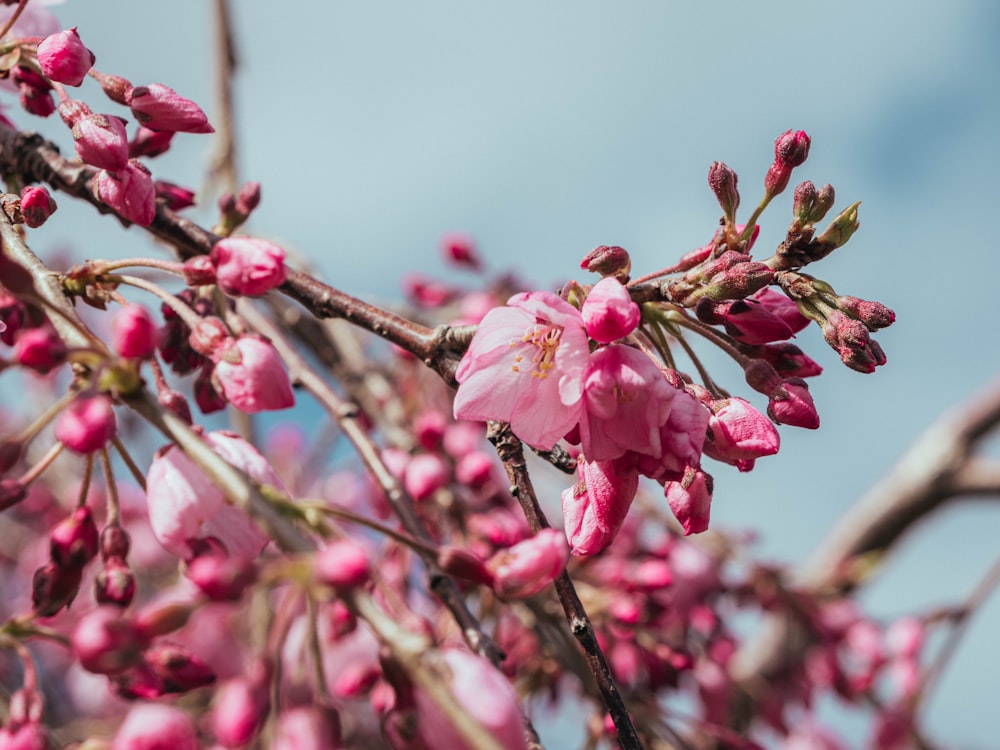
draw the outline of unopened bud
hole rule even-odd
[[[244,218],[248,217],[259,204],[261,199],[261,187],[259,182],[254,181],[250,181],[241,186],[235,199],[235,208]]]
[[[788,378],[776,390],[769,395],[768,415],[778,423],[810,429],[818,428],[820,420],[807,385],[804,381],[798,378]]]
[[[775,162],[781,162],[791,168],[799,166],[805,161],[808,155],[811,142],[810,137],[802,130],[797,131],[787,130],[775,139]]]
[[[96,601],[100,604],[107,604],[125,608],[134,600],[136,585],[135,576],[127,564],[118,558],[113,558],[105,562],[104,568],[99,572],[95,579],[94,594]]]
[[[870,301],[851,296],[842,296],[837,298],[837,306],[847,315],[860,321],[872,332],[891,325],[895,320],[895,313],[885,305],[876,301]]]
[[[185,576],[190,580],[212,601],[238,601],[247,587],[256,580],[257,571],[253,561],[236,556],[227,556],[223,553],[210,553],[197,556],[187,564]]]
[[[832,207],[835,201],[835,192],[833,186],[829,184],[824,184],[817,192],[810,220],[814,223],[822,220]]]
[[[163,201],[167,208],[176,212],[195,205],[195,192],[189,188],[184,187],[164,180],[155,180],[154,185],[157,197]]]
[[[144,661],[162,683],[162,690],[167,693],[183,693],[212,683],[217,679],[213,669],[200,659],[192,654],[185,647],[172,643],[162,642],[154,645],[145,652]]]
[[[122,77],[114,75],[101,74],[94,71],[97,79],[106,95],[113,101],[124,106],[128,106],[128,101],[131,96],[132,84],[126,79]]]
[[[740,202],[740,198],[737,186],[738,179],[735,171],[721,161],[716,161],[711,165],[708,175],[708,181],[711,188],[724,212],[727,222],[731,224],[735,222],[735,214]]]
[[[20,197],[20,212],[25,224],[30,228],[36,228],[42,226],[57,208],[56,203],[44,187],[27,186],[22,189]]]
[[[136,629],[130,620],[122,616],[121,610],[115,607],[102,606],[80,617],[71,637],[72,652],[86,671],[99,674],[116,674],[140,662],[142,657],[142,651],[148,643],[147,639]]]
[[[27,496],[28,488],[24,483],[18,480],[4,479],[0,481],[0,511],[4,510],[24,500]]]
[[[147,609],[137,614],[135,624],[136,629],[148,637],[163,635],[178,630],[186,624],[198,605],[192,603],[181,602],[162,606],[156,609]]]
[[[98,532],[90,509],[85,506],[76,509],[73,514],[56,525],[50,536],[50,553],[53,562],[63,567],[76,567],[81,568],[96,556],[98,551]]]
[[[342,540],[331,543],[317,552],[315,562],[315,572],[317,580],[338,589],[348,589],[362,586],[370,580],[370,564],[365,550],[353,542]]]
[[[55,437],[69,449],[79,454],[88,454],[104,448],[117,432],[117,423],[110,397],[101,393],[91,395],[78,395],[61,413],[55,425]]]
[[[814,184],[810,181],[804,181],[797,186],[793,195],[793,214],[798,222],[803,225],[807,225],[812,223],[812,213],[815,203],[817,192]]]
[[[169,410],[189,425],[193,423],[190,407],[187,400],[184,395],[175,390],[163,389],[158,394],[158,400],[161,406]]]
[[[472,552],[459,546],[445,545],[439,549],[437,563],[446,574],[465,580],[489,586],[493,586],[493,576],[483,560]]]
[[[170,131],[154,131],[140,125],[129,144],[129,158],[135,158],[144,157],[151,158],[162,154],[169,150],[174,133]]]
[[[763,394],[768,395],[781,385],[782,379],[775,367],[761,359],[751,359],[744,368],[746,382],[755,390]]]
[[[595,247],[582,259],[580,267],[585,270],[607,276],[613,276],[623,283],[627,283],[631,268],[631,262],[629,254],[625,249],[619,246],[602,246]]]
[[[53,562],[49,563],[35,571],[32,582],[32,605],[35,612],[38,616],[47,617],[53,616],[63,608],[70,605],[78,593],[82,577],[83,567],[62,567]]]
[[[703,294],[712,300],[719,301],[741,299],[751,295],[773,282],[774,272],[766,264],[754,261],[747,261],[735,265],[711,279],[708,285],[704,287]]]
[[[859,228],[858,209],[860,202],[856,202],[840,213],[823,233],[815,239],[815,242],[822,245],[829,246],[833,249],[843,246]]]
[[[776,161],[769,167],[764,180],[765,194],[768,198],[772,198],[783,192],[787,186],[792,173],[792,168],[785,163]]]

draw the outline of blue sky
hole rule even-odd
[[[999,260],[993,228],[1000,170],[1000,5],[984,0],[931,3],[682,2],[326,3],[287,0],[277,3],[233,3],[243,66],[238,84],[241,177],[262,182],[264,199],[251,228],[311,258],[329,281],[356,295],[394,298],[403,270],[445,273],[435,251],[438,236],[453,229],[472,233],[493,268],[513,267],[546,288],[578,274],[578,260],[595,245],[618,244],[630,249],[637,274],[659,268],[710,238],[720,211],[705,183],[708,165],[719,158],[739,171],[744,207],[755,205],[777,133],[803,128],[813,136],[812,155],[795,177],[836,186],[839,207],[862,199],[860,233],[814,271],[842,293],[878,299],[897,310],[898,323],[879,337],[890,363],[873,376],[844,369],[812,329],[797,341],[828,369],[812,386],[824,425],[815,433],[782,429],[783,451],[744,477],[719,469],[713,523],[729,528],[757,527],[765,553],[786,562],[804,559],[830,526],[941,410],[962,400],[1000,372],[994,311]],[[213,111],[208,3],[198,0],[151,3],[104,0],[100,3],[69,2],[54,9],[98,55],[97,68],[143,83],[164,82]],[[950,508],[915,531],[865,597],[872,610],[889,617],[965,596],[993,560],[1000,508],[984,502]],[[930,735],[966,748],[992,733],[993,688],[1000,661],[993,636],[1000,621],[1000,600],[982,611],[929,708]],[[139,231],[110,232],[108,220],[61,204],[75,218],[44,229],[51,246],[72,242],[86,256],[132,254],[147,245]],[[154,175],[198,186],[210,140],[179,137],[175,153],[153,163]],[[789,217],[790,196],[781,197],[763,218],[761,244],[777,244]],[[72,149],[53,122],[51,132]]]

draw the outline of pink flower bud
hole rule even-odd
[[[129,304],[117,310],[111,320],[112,344],[119,355],[126,358],[143,359],[150,359],[155,352],[158,339],[158,329],[150,313],[144,306],[137,304]]]
[[[98,531],[89,507],[83,506],[75,510],[73,514],[56,525],[50,536],[50,553],[53,562],[62,567],[83,567],[98,554]]]
[[[22,189],[20,197],[20,211],[25,224],[32,229],[42,226],[56,209],[56,203],[51,197],[46,188],[40,187],[27,186]]]
[[[217,539],[230,555],[247,559],[254,559],[269,541],[245,513],[228,502],[222,493],[201,470],[178,448],[172,445],[155,455],[147,475],[147,495],[151,527],[156,537],[167,550],[181,558],[192,558],[192,542],[209,538]],[[283,489],[281,481],[265,458],[251,445],[235,434],[220,431],[205,434],[205,441],[227,461],[261,483]]]
[[[555,529],[542,529],[536,535],[494,555],[487,563],[494,576],[494,588],[502,597],[510,599],[529,597],[541,591],[561,574],[569,558],[569,550],[564,533]]]
[[[288,374],[280,357],[272,345],[263,339],[250,335],[243,335],[238,338],[233,345],[223,352],[215,367],[214,376],[220,385],[224,396],[231,405],[245,413],[256,413],[261,411],[286,409],[294,405],[295,400]]]
[[[802,130],[797,131],[787,130],[775,139],[775,162],[780,162],[792,168],[799,166],[807,159],[811,142],[810,137]]]
[[[79,395],[61,413],[55,427],[55,437],[72,451],[83,454],[91,453],[105,447],[117,431],[117,424],[110,397],[103,394],[90,395]]]
[[[526,750],[519,698],[516,692],[504,676],[482,657],[456,649],[442,650],[441,655],[450,673],[446,678],[448,687],[456,700],[470,718],[481,725],[504,750]],[[421,690],[416,688],[414,695],[417,713],[417,731],[427,748],[447,748],[451,750],[465,750],[469,747],[453,724],[432,699]]]
[[[442,254],[446,261],[478,271],[481,267],[481,259],[476,251],[475,242],[470,236],[457,233],[452,233],[442,237],[440,244]]]
[[[46,374],[56,367],[62,364],[66,356],[66,347],[54,330],[47,326],[42,326],[21,331],[16,340],[14,348],[14,359],[21,365],[36,371],[42,374]]]
[[[160,703],[138,703],[132,707],[120,726],[109,750],[198,750],[199,746],[195,727],[189,716],[179,709]]]
[[[728,221],[733,222],[740,200],[739,192],[737,188],[738,178],[734,170],[722,162],[716,160],[710,167],[708,177],[709,185],[720,204]]]
[[[179,211],[192,206],[196,204],[194,191],[188,188],[163,180],[157,180],[153,182],[158,198],[162,199],[167,208],[173,211]]]
[[[419,415],[414,422],[414,432],[420,445],[426,450],[431,451],[436,450],[440,445],[447,425],[447,421],[444,414],[437,410],[429,409]]]
[[[88,164],[97,168],[117,172],[127,167],[129,159],[128,152],[128,142],[124,122],[118,117],[101,114],[91,114],[80,118],[73,126],[72,135],[78,156]]]
[[[819,427],[819,417],[806,383],[798,378],[789,378],[769,396],[768,414],[779,424],[787,424],[808,429],[815,429]]]
[[[215,671],[200,659],[189,652],[184,646],[166,642],[160,642],[147,649],[144,655],[144,662],[162,683],[163,693],[182,693],[213,683],[216,679]]]
[[[777,453],[780,445],[780,437],[772,422],[742,398],[735,397],[714,402],[711,407],[713,413],[710,418],[708,438],[705,442],[703,448],[706,455],[717,460],[728,462],[753,459]]]
[[[623,283],[627,282],[631,268],[630,254],[623,248],[619,246],[601,246],[597,247],[588,253],[582,260],[580,265],[581,269],[607,276],[613,276]]]
[[[140,126],[129,144],[129,158],[147,157],[151,158],[162,154],[169,150],[174,133],[170,131],[156,131]]]
[[[284,711],[278,716],[271,750],[326,750],[340,746],[340,727],[339,716],[333,709],[313,705],[296,707]]]
[[[247,237],[231,237],[220,240],[212,249],[211,260],[215,266],[218,283],[226,294],[235,295],[259,296],[281,285],[286,279],[285,251],[277,245],[262,239]]]
[[[139,631],[131,620],[123,616],[120,609],[109,606],[101,606],[80,617],[71,636],[72,652],[85,670],[99,674],[115,674],[141,662],[143,651],[149,643]]]
[[[78,593],[82,578],[82,567],[63,567],[51,562],[42,567],[35,570],[32,581],[32,608],[39,617],[49,617],[55,615],[64,607],[69,607]]]
[[[616,461],[597,462],[583,461],[578,462],[579,481],[574,487],[565,489],[562,494],[562,505],[566,535],[573,554],[583,556],[594,555],[606,548],[613,540],[622,526],[638,487],[638,473],[627,457]]]
[[[791,377],[804,378],[818,375],[822,373],[822,367],[811,358],[803,353],[799,347],[789,343],[775,343],[755,348],[747,354],[768,363],[783,377]],[[768,394],[778,385],[774,384],[769,388],[760,390],[751,382],[751,386],[763,393]]]
[[[461,457],[455,467],[455,481],[473,488],[480,488],[484,486],[492,479],[494,470],[494,458],[482,451],[473,451]]]
[[[253,584],[257,575],[256,567],[252,561],[217,553],[208,553],[199,555],[188,563],[185,574],[208,598],[214,601],[239,601],[247,587]]]
[[[713,481],[711,476],[698,469],[688,467],[682,480],[667,482],[664,487],[665,496],[672,511],[684,530],[685,535],[702,532],[708,529],[709,525]]]
[[[126,79],[120,76],[102,74],[94,71],[95,77],[100,84],[105,94],[113,101],[124,106],[128,106],[128,99],[130,98],[133,87],[131,83]]]
[[[638,325],[641,315],[638,305],[632,301],[627,289],[615,277],[606,277],[594,285],[583,304],[581,314],[588,336],[601,343],[609,343],[629,335]]]
[[[125,608],[134,600],[136,585],[135,575],[124,561],[118,558],[113,558],[106,561],[103,568],[95,578],[94,592],[95,600],[100,604],[107,604]]]
[[[139,162],[133,159],[115,175],[103,169],[94,176],[93,189],[99,199],[118,213],[122,218],[143,226],[149,226],[155,217],[155,188],[149,173]]]
[[[47,117],[55,111],[56,106],[51,94],[52,84],[45,78],[30,68],[23,65],[16,65],[12,71],[11,80],[18,86],[20,102],[23,108],[30,113],[42,117]]]
[[[72,29],[61,31],[48,37],[37,45],[37,59],[42,72],[53,81],[71,86],[80,86],[96,59],[94,54],[83,45],[75,27]]]
[[[197,133],[211,133],[215,130],[208,122],[207,117],[201,108],[192,101],[180,96],[172,89],[162,84],[153,83],[147,86],[134,87],[128,95],[128,103],[135,117],[142,125],[151,130]]]
[[[188,259],[183,265],[183,273],[185,283],[190,286],[196,286],[214,284],[216,283],[216,275],[215,268],[210,258],[205,255],[200,255]]]
[[[411,459],[407,464],[404,476],[404,485],[411,496],[418,501],[428,499],[436,492],[447,485],[450,480],[450,473],[448,468],[437,454],[419,454]]]
[[[5,510],[24,500],[27,496],[28,488],[22,481],[8,479],[0,480],[0,511]]]
[[[212,729],[218,742],[225,748],[242,748],[250,742],[266,721],[271,708],[270,695],[270,671],[264,664],[257,662],[251,669],[250,674],[232,679],[221,685],[216,694],[215,703],[212,713]]]
[[[493,574],[482,559],[472,552],[466,549],[452,545],[442,545],[439,550],[437,558],[438,565],[447,574],[462,579],[485,585],[492,586],[494,582]]]
[[[365,550],[353,542],[344,540],[330,543],[316,553],[315,572],[317,580],[338,589],[348,589],[362,586],[370,580],[370,564]]]

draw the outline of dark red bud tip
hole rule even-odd
[[[787,130],[775,139],[775,163],[780,162],[790,168],[800,166],[807,158],[811,142],[810,137],[802,130],[797,131]]]
[[[492,586],[494,579],[493,573],[488,569],[484,561],[470,551],[456,546],[446,545],[439,550],[438,557],[438,563],[444,572],[452,576],[484,585]]]
[[[734,170],[721,161],[716,161],[710,167],[708,177],[709,185],[720,204],[728,221],[732,223],[735,219],[735,214],[740,202],[740,197],[737,187],[738,177]]]
[[[630,254],[623,248],[619,246],[598,246],[587,254],[582,260],[580,265],[581,269],[607,276],[613,276],[623,281],[627,281],[631,268]]]
[[[0,481],[0,511],[4,510],[20,502],[26,498],[28,489],[23,483],[17,480],[4,479]]]

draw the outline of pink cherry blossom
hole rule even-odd
[[[294,405],[295,400],[288,374],[277,352],[269,342],[252,335],[243,335],[222,352],[215,366],[214,377],[218,382],[227,401],[241,411],[248,413],[289,408]]]
[[[594,285],[583,304],[581,310],[581,315],[588,335],[596,341],[603,343],[609,343],[629,335],[638,325],[641,315],[639,307],[631,298],[627,289],[615,277],[606,277]]]
[[[656,364],[640,350],[624,345],[612,345],[600,349],[591,355],[584,385],[585,393],[584,399],[585,409],[580,421],[580,433],[584,456],[590,461],[606,461],[619,458],[629,451],[655,456],[662,455],[660,429],[668,419],[673,399],[678,391],[669,384]]]
[[[562,505],[566,536],[573,554],[583,556],[594,555],[606,548],[613,540],[621,528],[638,488],[638,474],[631,459],[627,457],[616,461],[596,462],[581,460],[578,464],[579,481],[576,485],[562,492]]]
[[[171,445],[156,455],[147,474],[147,497],[151,528],[158,541],[170,552],[186,560],[194,556],[191,542],[214,537],[230,555],[248,559],[254,559],[270,540],[244,512],[227,501],[221,490],[178,447]],[[233,465],[261,483],[283,489],[281,481],[265,458],[251,445],[234,433],[219,431],[205,434],[205,440],[213,450]]]
[[[220,286],[227,294],[235,295],[260,296],[284,283],[286,276],[285,260],[286,254],[282,248],[266,240],[250,237],[231,237],[220,240],[212,249],[211,260],[215,267],[217,280]]]
[[[667,420],[659,429],[661,450],[660,455],[632,454],[636,457],[638,471],[643,475],[661,482],[681,479],[687,466],[698,465],[702,452],[711,413],[700,401],[684,390],[677,389],[671,402],[670,413]]]
[[[95,61],[95,56],[82,42],[75,27],[48,36],[37,46],[37,59],[42,72],[53,81],[71,86],[80,86]]]
[[[579,311],[554,294],[542,291],[515,295],[508,302],[508,306],[490,311],[483,319],[456,373],[459,386],[454,405],[455,418],[481,421],[498,420],[509,422],[514,433],[532,447],[547,451],[578,422],[582,410],[583,381],[589,357],[587,338]]]

